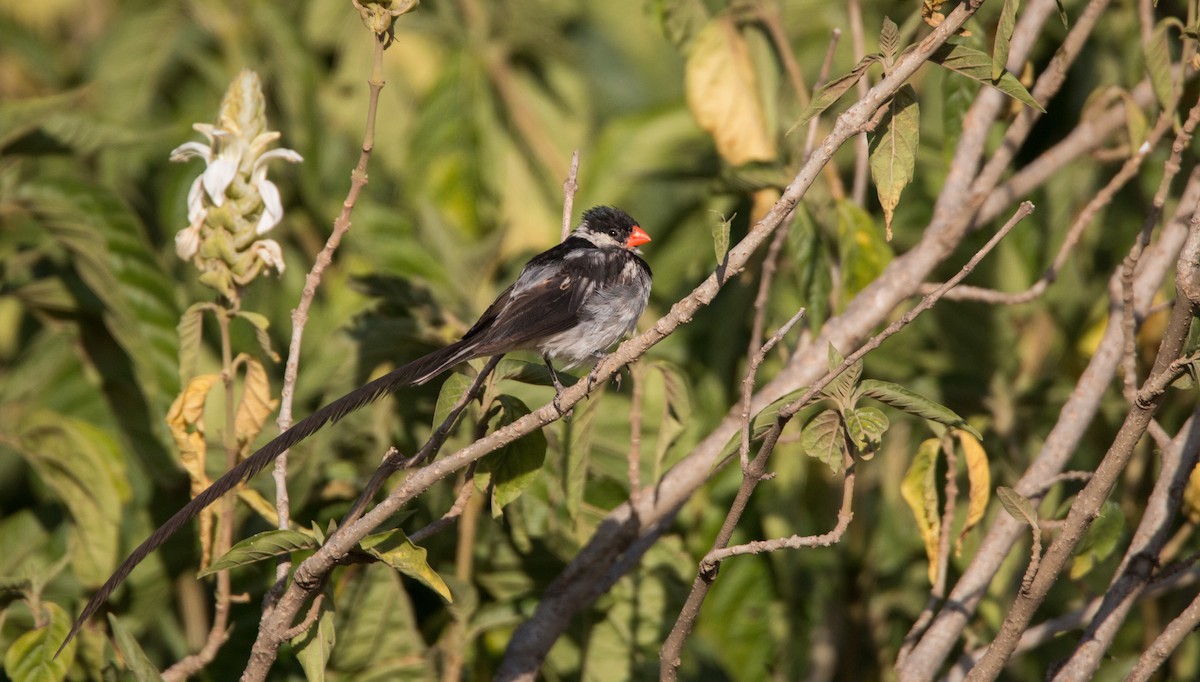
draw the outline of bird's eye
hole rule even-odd
[[[618,230],[615,228],[613,228],[608,231],[609,235],[615,238],[619,237],[618,236]]]

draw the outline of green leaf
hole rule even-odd
[[[860,382],[858,389],[859,396],[873,399],[921,418],[963,430],[981,440],[983,436],[961,417],[951,410],[898,384],[890,382],[870,379],[866,379]]]
[[[503,507],[519,497],[522,492],[535,480],[544,463],[547,446],[545,435],[539,430],[526,435],[480,460],[476,470],[477,481],[482,473],[484,479],[489,479],[492,486],[492,516],[500,516]],[[509,395],[500,395],[497,400],[503,409],[497,427],[505,426],[530,413],[528,408],[521,400]]]
[[[1184,27],[1181,21],[1174,17],[1166,17],[1158,22],[1152,32],[1149,42],[1144,45],[1145,68],[1149,76],[1154,93],[1161,107],[1165,110],[1174,106],[1177,87],[1172,69],[1169,35],[1171,27],[1182,31]]]
[[[872,458],[880,443],[882,435],[889,428],[889,421],[882,411],[873,407],[864,407],[845,411],[845,416],[847,431],[852,442],[856,445],[863,459],[868,460]]]
[[[197,574],[202,577],[219,571],[256,563],[271,558],[290,554],[295,552],[316,550],[320,546],[314,537],[300,531],[276,529],[256,534],[237,543],[224,555],[213,562],[209,567]]]
[[[853,396],[855,388],[862,375],[862,364],[861,360],[850,365],[836,377],[822,390],[822,394],[837,402],[842,409],[847,410],[853,408]],[[827,349],[828,357],[828,370],[832,371],[841,366],[845,359],[839,351],[831,343]]]
[[[658,20],[666,37],[683,55],[690,51],[692,41],[709,19],[709,14],[702,0],[651,0],[648,9]]]
[[[1006,511],[1015,519],[1024,523],[1034,529],[1035,534],[1040,535],[1040,529],[1036,510],[1030,501],[1012,488],[1001,486],[996,489],[997,497]]]
[[[961,554],[962,543],[967,533],[981,521],[985,513],[990,498],[991,482],[988,457],[981,443],[975,436],[957,428],[953,433],[958,439],[964,453],[969,483],[968,510],[966,518],[956,541],[956,554]]]
[[[270,322],[266,316],[256,312],[240,310],[235,314],[239,317],[249,322],[255,330],[256,338],[263,353],[275,362],[280,362],[280,355],[273,349],[269,333]]]
[[[721,157],[731,165],[739,165],[753,161],[771,161],[776,157],[775,138],[768,129],[767,117],[759,90],[757,73],[745,39],[732,15],[724,14],[709,20],[695,37],[688,52],[685,67],[685,93],[688,106],[700,128],[710,134]]]
[[[847,449],[846,440],[840,417],[836,411],[828,409],[817,414],[802,430],[800,443],[807,456],[816,458],[828,465],[836,475],[843,470],[843,456]]]
[[[360,542],[360,547],[387,565],[427,586],[450,604],[453,600],[450,589],[442,579],[430,566],[427,559],[427,551],[411,542],[404,532],[398,528],[387,532],[369,535]]]
[[[4,655],[4,671],[13,682],[57,682],[66,679],[68,669],[74,660],[77,640],[73,640],[56,659],[55,654],[70,629],[71,619],[61,607],[51,602],[41,602],[41,619],[47,621],[47,625],[26,632],[14,640]]]
[[[879,43],[885,64],[889,66],[893,63],[899,51],[899,31],[898,27],[890,17],[885,16],[883,20],[882,27],[879,38]]]
[[[196,373],[196,369],[200,355],[204,312],[211,304],[202,302],[191,305],[181,316],[177,325],[177,331],[179,342],[179,376],[181,385],[186,385]]]
[[[1019,5],[1019,0],[1004,0],[994,39],[992,58],[992,68],[991,79],[994,81],[1001,78],[1006,71],[1011,39],[1015,28],[1016,16]]]
[[[718,265],[724,263],[725,257],[728,250],[731,224],[736,214],[735,214],[726,219],[722,215],[722,220],[713,224],[712,233],[716,261]]]
[[[912,180],[914,175],[917,148],[919,143],[919,107],[913,87],[906,84],[894,95],[886,106],[886,113],[871,136],[869,145],[870,153],[869,162],[871,173],[884,214],[887,239],[891,240],[894,211],[903,190]]]
[[[985,53],[959,44],[946,43],[937,49],[931,57],[930,61],[972,79],[996,88],[1007,95],[1040,112],[1045,113],[1045,109],[1033,98],[1016,77],[1006,71],[997,81],[991,78],[991,57]]]
[[[159,682],[162,678],[160,673],[150,660],[136,639],[125,625],[114,614],[108,613],[107,617],[117,649],[120,653],[127,669],[136,682]]]
[[[940,452],[940,442],[936,439],[927,439],[920,446],[900,486],[901,495],[912,511],[926,550],[928,565],[928,576],[931,584],[936,584],[940,537],[940,515],[938,509],[938,489],[936,483],[936,474],[937,462]]]
[[[338,608],[335,618],[338,645],[333,649],[328,667],[339,672],[338,679],[371,680],[403,679],[424,680],[436,679],[425,642],[417,625],[412,603],[396,571],[381,565],[370,565],[338,587]],[[405,668],[397,668],[404,661]]]
[[[118,559],[120,522],[131,496],[123,453],[110,435],[89,423],[47,411],[35,411],[23,416],[19,453],[70,512],[73,522],[70,529],[71,560],[76,576],[84,586],[97,587],[109,576]]]
[[[1124,527],[1124,515],[1119,505],[1110,500],[1104,503],[1097,518],[1091,524],[1077,547],[1070,569],[1070,579],[1077,580],[1091,572],[1096,565],[1104,561],[1116,548]]]
[[[296,656],[309,682],[324,682],[326,669],[336,641],[334,613],[331,600],[327,594],[316,623],[300,636],[291,640]]]
[[[440,388],[433,415],[432,428],[437,430],[448,417],[452,409],[473,384],[474,379],[458,372],[453,372],[446,379]]]
[[[562,479],[561,483],[565,497],[565,507],[567,518],[573,522],[578,521],[588,480],[596,420],[600,408],[598,395],[582,404],[576,405],[572,419],[564,423],[566,446],[563,453]]]
[[[519,360],[504,358],[497,366],[495,373],[497,380],[512,380],[530,385],[545,386],[553,386],[553,381],[549,370],[544,363]],[[572,386],[580,380],[576,377],[562,372],[556,372],[560,382],[563,386]]]
[[[878,229],[871,215],[848,199],[837,201],[836,210],[838,245],[838,257],[842,265],[842,300],[847,301],[877,279],[893,258],[892,250],[884,238],[884,233]]]
[[[850,72],[833,80],[828,82],[817,90],[812,99],[799,118],[789,130],[789,132],[805,125],[813,118],[818,116],[833,104],[858,82],[872,64],[882,61],[883,57],[878,53],[872,53],[863,57]]]

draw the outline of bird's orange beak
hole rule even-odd
[[[626,247],[631,249],[648,242],[652,241],[648,234],[638,226],[634,225],[632,232],[626,243]]]

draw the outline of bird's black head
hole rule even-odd
[[[630,249],[650,241],[649,237],[629,214],[617,208],[599,205],[584,212],[582,222],[577,233],[598,246],[619,246]]]

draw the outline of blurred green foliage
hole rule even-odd
[[[1,1],[0,21],[0,651],[31,646],[26,634],[49,619],[56,633],[120,558],[180,505],[188,487],[163,420],[179,386],[176,325],[186,306],[212,297],[173,253],[173,235],[186,225],[186,192],[199,166],[167,163],[170,149],[197,136],[190,124],[213,120],[221,95],[240,68],[257,70],[267,91],[270,125],[306,162],[271,171],[284,199],[285,219],[272,235],[283,244],[287,271],[244,292],[243,308],[268,316],[273,347],[285,350],[303,278],[341,206],[362,141],[372,41],[348,1]],[[384,370],[456,338],[531,255],[558,240],[564,178],[572,149],[582,150],[576,211],[602,202],[627,208],[655,240],[643,250],[656,275],[647,320],[659,316],[716,267],[712,238],[728,215],[731,244],[744,234],[765,192],[798,163],[804,135],[782,135],[803,110],[761,22],[741,25],[774,158],[732,169],[690,112],[684,86],[688,37],[725,7],[715,0],[630,2],[431,0],[400,22],[388,51],[369,184],[354,209],[353,226],[318,294],[307,325],[295,410],[301,416]],[[427,539],[428,561],[455,593],[454,605],[381,564],[336,572],[322,627],[336,629],[336,643],[327,659],[285,648],[272,676],[298,680],[327,661],[329,679],[432,679],[450,647],[462,658],[466,679],[489,678],[512,631],[609,510],[628,498],[629,377],[577,408],[574,420],[547,428],[545,464],[520,497],[479,517],[466,574],[456,574],[456,531]],[[854,522],[840,545],[727,561],[686,648],[682,673],[688,679],[872,679],[886,675],[929,590],[923,543],[898,487],[918,444],[929,435],[924,423],[893,410],[879,456],[861,466]],[[1044,298],[1016,308],[945,302],[867,359],[864,376],[893,381],[947,405],[983,431],[996,484],[1011,484],[1032,456],[1089,355],[1086,340],[1104,316],[1106,278],[1133,239],[1158,177],[1150,172],[1104,210]],[[915,177],[895,209],[893,243],[883,241],[883,214],[874,198],[857,208],[827,184],[816,185],[792,223],[766,320],[770,329],[806,305],[808,326],[818,326],[922,235],[977,83],[928,66],[913,81],[922,116]],[[732,466],[693,496],[662,540],[554,646],[543,670],[546,679],[648,679],[657,675],[657,652],[740,481]],[[652,481],[710,430],[738,398],[757,279],[757,262],[687,326],[652,350],[637,371],[644,393],[642,482]],[[199,544],[185,532],[143,565],[111,602],[115,640],[94,622],[67,655],[73,681],[164,667],[195,649],[207,621],[207,585],[195,586]],[[390,444],[411,454],[431,431],[440,383],[433,381],[327,429],[293,454],[291,484],[294,519],[323,528],[343,514]],[[1031,195],[1039,210],[974,273],[972,283],[1016,292],[1041,275],[1076,211],[1112,173],[1114,164],[1080,157]],[[798,448],[799,422],[771,460],[777,478],[759,489],[733,541],[824,532],[834,524],[841,481]],[[1068,133],[1094,90],[1130,86],[1143,78],[1134,2],[1112,7],[1021,156],[1023,163]],[[843,3],[788,0],[779,5],[733,2],[738,12],[775,11],[805,78],[815,80],[832,28],[847,25]],[[250,603],[235,605],[233,636],[201,677],[231,680],[243,667],[274,568],[268,563],[235,571],[235,589],[251,593]],[[1024,568],[1008,563],[970,631],[988,641]],[[1120,551],[1053,593],[1044,611],[1058,613],[1104,585]],[[1072,465],[1087,470],[1097,461],[1124,412],[1114,393]],[[451,507],[454,480],[423,494],[402,527],[418,529]],[[919,3],[863,3],[869,44],[886,14],[911,32]],[[1116,500],[1127,518],[1137,518],[1153,467],[1132,471]],[[1055,643],[1017,661],[1013,679],[1040,674],[1068,645]],[[551,389],[509,381],[512,410],[546,403]],[[971,25],[976,48],[987,51],[999,8],[990,3]],[[1064,31],[1052,21],[1033,53],[1039,67],[1051,57]],[[205,327],[204,372],[220,367],[215,332]],[[267,529],[260,517],[242,509],[239,538]],[[259,354],[250,326],[238,325],[234,348]],[[988,236],[980,232],[947,264],[946,277]],[[848,184],[854,159],[849,147],[837,156],[836,173]],[[1141,647],[1133,631],[1109,655],[1127,658]],[[480,417],[474,414],[447,447],[468,443]],[[843,44],[833,72],[848,72],[855,60]],[[951,563],[952,573],[972,556],[977,533]],[[783,363],[777,353],[761,369],[767,378]],[[1167,408],[1162,422],[1178,425],[1181,409]],[[283,366],[267,363],[277,393]],[[271,498],[269,481],[251,484]]]

